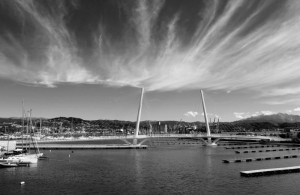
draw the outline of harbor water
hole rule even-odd
[[[300,190],[299,184],[300,178],[300,173],[296,173],[246,178],[240,176],[240,171],[291,166],[300,166],[300,158],[236,163],[225,164],[221,161],[225,159],[233,159],[264,156],[273,156],[293,154],[299,154],[299,150],[295,151],[280,151],[265,153],[236,154],[234,150],[223,147],[207,147],[199,145],[162,145],[155,147],[151,147],[147,149],[133,150],[128,149],[120,150],[45,150],[41,151],[50,159],[48,160],[39,161],[38,164],[27,167],[21,167],[0,169],[0,178],[1,194],[273,194],[298,194]],[[25,183],[20,185],[23,180]]]

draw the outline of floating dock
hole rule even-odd
[[[64,150],[69,149],[73,150],[90,149],[146,149],[149,147],[146,145],[139,145],[119,144],[115,145],[117,144],[98,145],[86,144],[88,145],[75,144],[77,145],[69,144],[47,144],[43,145],[38,145],[39,149],[49,150],[47,149],[56,150]],[[33,145],[29,148],[34,149]]]
[[[237,142],[239,143],[219,143],[216,145],[221,146],[234,146],[232,145],[236,146],[240,146],[251,145],[257,145],[260,143],[256,142],[247,142],[243,143]]]
[[[260,176],[269,175],[280,174],[295,173],[300,172],[300,166],[294,166],[292,167],[275,168],[267,169],[254,170],[246,171],[241,171],[240,174],[241,176],[248,177]]]
[[[223,163],[233,163],[250,162],[256,161],[269,160],[286,159],[292,158],[296,158],[300,157],[300,155],[286,155],[284,156],[267,157],[261,157],[249,158],[239,159],[235,159],[223,160]]]
[[[234,152],[238,154],[245,153],[251,153],[264,152],[268,152],[283,151],[287,151],[300,150],[300,148],[277,148],[279,149],[274,149],[258,150],[248,150],[236,151]]]
[[[242,149],[257,148],[263,148],[276,147],[280,147],[280,145],[257,145],[255,146],[244,146],[230,147],[225,147],[225,149]]]
[[[153,144],[164,144],[169,145],[184,144],[193,144],[191,145],[195,144],[200,145],[198,144],[203,145],[203,142],[201,141],[196,142],[194,141],[195,142],[189,141],[184,141],[186,142],[180,141],[152,141]]]

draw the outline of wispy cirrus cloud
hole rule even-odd
[[[296,106],[299,102],[300,95],[294,95],[288,96],[290,95],[287,95],[283,96],[277,96],[265,98],[261,102],[266,104],[273,105],[282,105],[287,104],[291,105],[296,104]]]
[[[279,99],[274,99],[272,103],[289,101],[290,95],[300,95],[300,88],[294,83],[299,83],[300,73],[300,65],[299,12],[300,4],[297,0],[281,1],[259,1],[233,0],[226,2],[214,1],[184,2],[185,6],[179,6],[170,1],[120,1],[91,5],[91,2],[63,1],[23,1],[12,0],[0,2],[1,12],[11,19],[4,21],[0,36],[0,77],[28,83],[53,87],[60,82],[105,84],[117,86],[129,85],[134,86],[142,86],[149,90],[197,89],[202,88],[229,91],[240,89],[248,89],[260,91],[263,97],[270,97],[283,96]],[[99,11],[93,10],[94,6],[98,9],[110,9],[109,13]],[[242,113],[236,113],[237,118],[242,117]],[[88,15],[85,10],[96,13]]]
[[[96,81],[97,75],[93,76],[82,63],[82,61],[77,55],[76,43],[67,28],[65,22],[64,17],[67,13],[67,8],[64,1],[55,1],[52,7],[48,10],[43,7],[37,1],[30,0],[26,1],[6,1],[2,2],[3,9],[8,8],[7,12],[11,14],[10,16],[16,21],[12,24],[8,22],[4,25],[8,28],[6,32],[1,35],[0,40],[0,63],[1,71],[0,76],[22,82],[53,87],[56,83],[63,82],[78,83],[85,82],[87,83]],[[8,32],[12,25],[20,26],[19,31]],[[33,34],[25,30],[27,25],[33,29]],[[57,9],[57,11],[50,9]]]

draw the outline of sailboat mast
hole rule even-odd
[[[30,122],[29,127],[29,134],[32,134],[32,109],[30,109],[29,114],[29,124]]]
[[[29,126],[29,119],[28,115],[29,111],[27,111],[26,116],[26,123],[27,121],[26,126],[26,133],[28,136]]]
[[[41,136],[42,128],[42,119],[40,117],[40,134]]]
[[[219,126],[220,128],[219,123],[219,119],[218,117],[217,130],[219,134],[220,132]]]
[[[24,131],[24,101],[22,98],[22,127],[21,131],[23,132],[21,132],[22,138],[22,152],[24,149],[24,141],[23,137]]]
[[[5,127],[5,133],[7,133],[7,153],[9,150],[9,134],[6,130],[6,125]]]
[[[28,127],[28,131],[30,136],[31,142],[32,140],[31,132],[32,128],[32,123],[31,119],[32,109],[30,109],[29,112],[29,116],[28,120],[29,124]],[[29,150],[30,152],[30,147],[31,143],[29,141]]]
[[[71,124],[71,132],[73,135],[73,119],[72,117]]]
[[[152,135],[152,126],[149,120],[149,124],[150,128],[149,131],[149,135]]]
[[[33,146],[36,154],[37,154],[37,150],[38,150],[36,146],[36,139],[35,141],[33,137],[34,133],[33,129],[32,116],[32,109],[30,109],[29,112],[29,132],[31,141],[30,145],[32,143]],[[29,148],[30,150],[30,147]]]

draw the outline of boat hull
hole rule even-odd
[[[38,158],[43,155],[42,154],[42,153],[40,154],[22,154],[8,157],[4,159],[2,159],[1,158],[0,163],[14,163],[31,164],[36,164],[38,162]]]
[[[0,163],[0,168],[7,168],[14,167],[18,167],[18,164],[16,163],[12,163],[2,162],[4,163]]]

